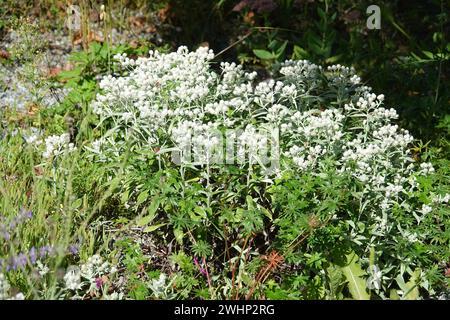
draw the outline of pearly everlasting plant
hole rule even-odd
[[[331,223],[346,224],[349,240],[361,246],[360,256],[366,263],[369,250],[374,246],[379,256],[388,256],[384,267],[380,263],[371,286],[378,291],[383,289],[384,274],[393,272],[390,259],[401,262],[405,267],[401,270],[413,270],[419,263],[395,252],[395,246],[405,240],[410,244],[429,241],[430,233],[419,225],[443,207],[448,217],[448,194],[436,194],[431,190],[423,193],[422,178],[433,174],[435,168],[429,163],[417,164],[409,150],[414,137],[394,123],[398,116],[395,110],[384,106],[384,95],[372,93],[371,88],[363,85],[353,69],[337,65],[324,68],[307,61],[286,61],[275,71],[270,79],[258,81],[256,73],[245,72],[242,67],[233,63],[221,63],[219,72],[212,70],[213,52],[204,47],[192,52],[181,46],[176,52],[166,54],[150,51],[149,57],[132,60],[123,55],[115,56],[123,70],[122,76],[107,76],[100,81],[101,92],[91,106],[100,119],[101,137],[87,148],[91,158],[98,162],[114,162],[121,155],[130,151],[137,153],[155,152],[165,167],[178,168],[184,174],[187,166],[194,170],[192,174],[207,179],[208,201],[204,205],[211,208],[211,194],[223,192],[223,185],[212,181],[220,180],[221,168],[232,166],[240,168],[239,175],[248,174],[247,187],[249,191],[250,182],[263,184],[267,190],[277,181],[287,177],[300,181],[306,177],[319,177],[324,184],[345,181],[346,203],[327,210],[321,209],[326,201],[324,193],[314,189],[309,193],[307,209],[294,208],[291,215],[281,215],[272,222],[280,227],[281,243],[285,238],[283,232],[287,230],[295,234],[288,239],[292,243],[303,234],[301,228],[295,229],[296,213],[317,214],[320,222],[309,222],[314,227]],[[261,160],[260,149],[270,150],[271,166]],[[169,151],[188,161],[179,163],[163,156]],[[385,250],[386,242],[395,244]],[[110,179],[116,173],[109,172]],[[295,188],[303,188],[300,182]]]

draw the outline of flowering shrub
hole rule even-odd
[[[88,148],[94,161],[114,163],[126,152],[139,155],[141,161],[151,161],[145,170],[136,162],[125,168],[130,178],[118,183],[126,209],[132,204],[137,208],[153,202],[152,222],[158,212],[161,221],[152,230],[156,230],[169,223],[179,244],[191,242],[193,252],[199,251],[199,256],[210,256],[216,254],[207,242],[217,247],[228,241],[221,232],[215,234],[208,226],[224,230],[229,238],[245,246],[250,238],[256,242],[259,234],[265,236],[264,249],[275,248],[285,255],[288,263],[306,266],[315,272],[313,280],[322,283],[330,281],[320,273],[329,266],[346,264],[345,252],[356,252],[368,272],[368,289],[382,297],[389,296],[393,278],[411,277],[419,271],[419,285],[431,294],[435,293],[425,275],[445,267],[449,253],[442,255],[431,244],[440,232],[448,231],[448,188],[437,191],[431,187],[434,168],[430,163],[416,163],[409,149],[414,137],[393,123],[398,116],[395,109],[383,107],[384,96],[372,93],[371,88],[363,85],[353,69],[337,65],[323,68],[307,61],[287,61],[274,72],[273,78],[258,82],[256,73],[248,73],[235,63],[221,63],[219,74],[209,68],[214,56],[211,50],[203,47],[192,53],[182,46],[176,52],[165,54],[151,51],[148,58],[129,59],[124,55],[116,56],[123,70],[122,76],[107,76],[100,82],[101,92],[93,103],[94,112],[99,115],[103,135]],[[154,172],[182,195],[178,206],[160,198],[167,188],[157,184],[150,186],[138,177],[136,167],[145,172]],[[267,151],[267,144],[272,146],[270,157],[272,171],[260,159],[261,148]],[[425,267],[427,258],[420,250],[424,247],[437,259],[435,267]],[[229,142],[231,130],[238,145],[236,154],[223,144]],[[320,290],[314,294],[304,292],[304,297],[322,297],[325,293]],[[168,156],[168,150],[187,161],[178,162]],[[117,172],[113,169],[105,174],[110,181]],[[226,154],[226,163],[213,158]],[[188,241],[182,237],[193,233],[197,235]],[[290,276],[311,276],[305,271]],[[318,259],[312,266],[309,262],[312,256]],[[182,180],[179,186],[169,178]],[[375,258],[369,261],[370,251]],[[153,165],[156,158],[159,166]]]

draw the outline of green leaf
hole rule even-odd
[[[372,266],[375,264],[375,250],[373,246],[371,246],[370,249],[369,261],[369,265]]]
[[[403,292],[403,294],[401,298],[403,300],[417,300],[419,297],[419,289],[418,282],[420,278],[421,272],[421,268],[420,270],[419,268],[415,270],[411,276],[410,280],[406,283],[404,281],[403,277],[400,275],[397,276],[396,281],[400,288]]]
[[[356,254],[352,253],[347,255],[347,265],[344,267],[342,267],[342,271],[348,282],[348,286],[351,294],[354,299],[359,300],[370,300],[370,295],[366,291],[366,280],[362,277],[366,275],[366,273],[362,269],[358,262],[359,258]]]
[[[288,43],[288,41],[285,41],[276,51],[276,56],[277,58],[281,56],[284,52]]]
[[[422,52],[426,57],[430,59],[434,59],[434,54],[432,52],[428,51],[422,51]]]
[[[308,54],[306,50],[301,47],[297,45],[295,45],[293,51],[292,59],[301,59],[308,58]]]
[[[249,210],[255,209],[254,208],[254,201],[252,197],[248,195],[246,197],[246,201],[248,209]]]
[[[263,60],[269,60],[277,58],[275,57],[277,56],[270,52],[265,50],[255,49],[254,48],[253,52],[257,57]]]
[[[63,71],[61,71],[58,75],[59,79],[63,80],[67,80],[80,77],[82,70],[80,67],[77,67],[71,70]]]
[[[155,198],[152,202],[148,208],[148,214],[152,216],[155,216],[155,214],[159,207],[160,203],[161,202],[159,198]]]
[[[207,215],[206,210],[202,207],[198,206],[194,208],[194,212],[198,215],[204,219],[207,219]]]
[[[159,224],[158,224],[146,227],[143,231],[143,232],[148,233],[152,232],[167,224],[168,223],[161,223]]]
[[[273,219],[273,217],[270,211],[264,207],[259,205],[258,204],[258,209],[261,210],[262,213],[268,218],[272,221]]]
[[[329,290],[328,294],[330,299],[341,299],[342,297],[341,288],[344,283],[345,283],[344,276],[342,270],[342,269],[335,265],[330,265],[326,270],[329,280],[328,282],[329,286]]]
[[[393,300],[400,300],[400,298],[396,290],[395,289],[391,289],[390,292],[390,299]]]
[[[130,190],[126,190],[122,193],[121,198],[121,202],[124,204],[128,201],[130,192]]]
[[[82,205],[83,201],[83,200],[84,199],[80,198],[76,200],[72,203],[72,204],[71,208],[73,209],[77,209]]]
[[[317,12],[320,18],[321,17],[323,19],[327,18],[326,17],[326,13],[322,8],[318,7],[317,10]]]
[[[160,203],[159,199],[154,199],[150,205],[147,210],[148,211],[148,215],[139,219],[137,222],[137,225],[140,226],[144,226],[148,224],[152,221],[153,221],[156,216],[156,212],[158,208]]]
[[[176,228],[178,229],[174,229],[174,235],[177,242],[181,245],[183,244],[183,240],[184,232],[180,229]]]
[[[268,49],[275,50],[277,46],[279,43],[279,41],[275,39],[271,41],[270,41],[268,45],[267,46]]]
[[[325,58],[325,63],[329,64],[333,64],[337,62],[341,59],[342,55],[337,55],[330,57],[326,59]]]
[[[143,217],[137,220],[136,224],[137,226],[141,226],[141,227],[146,225],[150,223],[153,219],[151,216],[146,216],[144,217]]]
[[[148,196],[148,192],[147,190],[142,192],[138,195],[137,200],[137,201],[136,205],[138,206],[140,205],[147,200]]]
[[[113,193],[117,188],[121,182],[120,178],[116,177],[118,178],[114,178],[107,184],[108,186],[108,193]]]

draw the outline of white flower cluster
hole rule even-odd
[[[424,204],[423,203],[421,211],[424,215],[430,213],[432,211],[432,207]]]
[[[72,290],[74,291],[82,288],[81,280],[81,276],[79,268],[75,266],[72,266],[67,269],[66,274],[65,274],[63,279],[64,279],[66,289]]]
[[[430,163],[421,163],[420,166],[420,174],[424,175],[428,175],[434,173],[435,170],[432,164]]]
[[[41,138],[42,132],[38,129],[34,127],[33,127],[31,128],[30,128],[29,132],[25,132],[22,134],[24,139],[28,144],[36,146],[40,145],[42,143],[42,139]]]
[[[40,276],[43,277],[47,274],[48,274],[50,270],[48,266],[44,265],[40,260],[37,260],[36,263],[36,268]]]
[[[281,68],[279,72],[298,86],[298,91],[301,93],[305,93],[309,89],[314,88],[319,82],[319,77],[322,67],[314,64],[306,60],[299,60],[295,61],[291,60],[287,60]]]
[[[237,137],[238,141],[238,146],[237,153],[238,163],[244,164],[246,157],[251,165],[258,162],[258,161],[264,164],[268,164],[267,154],[269,146],[269,139],[268,134],[251,125],[247,125],[244,131]]]
[[[450,199],[450,194],[446,194],[444,195],[438,195],[433,197],[432,202],[435,204],[445,204],[449,203]]]
[[[105,294],[105,299],[108,300],[123,300],[124,298],[124,293],[122,292],[117,292],[115,291],[110,294]]]
[[[103,275],[112,271],[109,263],[108,262],[104,262],[102,258],[97,254],[92,256],[91,256],[86,263],[81,266],[81,275],[85,278],[94,281],[95,277]]]
[[[288,122],[285,124],[285,128],[281,127],[281,132],[286,143],[286,145],[293,144],[293,146],[289,148],[285,154],[293,160],[300,170],[313,169],[317,165],[318,160],[335,155],[337,149],[337,145],[342,138],[344,134],[342,130],[344,117],[338,109],[329,109],[324,111],[312,110],[301,112],[298,111],[290,115]]]
[[[168,109],[167,102],[174,102],[183,104],[189,104],[202,99],[208,95],[215,80],[215,74],[209,72],[209,66],[204,62],[213,59],[213,52],[205,48],[201,48],[195,52],[188,52],[187,47],[180,47],[177,52],[166,54],[150,51],[150,57],[130,60],[121,54],[119,62],[127,66],[131,65],[135,67],[128,76],[116,78],[109,76],[104,78],[100,83],[100,88],[104,89],[105,94],[98,96],[94,108],[95,113],[106,115],[114,115],[114,109],[109,110],[103,105],[116,106],[122,117],[124,108],[134,111],[139,110],[139,113],[125,114],[126,118],[143,117],[150,121],[159,118],[161,109]],[[156,99],[159,103],[153,104]]]
[[[327,67],[327,71],[329,72],[329,76],[330,80],[336,84],[343,84],[350,83],[354,85],[358,85],[361,81],[361,78],[355,74],[355,70],[351,66],[351,68],[343,66],[339,64]]]
[[[110,263],[106,262],[97,254],[90,257],[87,262],[81,265],[81,267],[76,266],[72,266],[68,268],[64,277],[65,285],[66,289],[74,291],[81,289],[85,283],[88,283],[90,286],[88,291],[95,290],[98,285],[97,281],[101,276],[114,273],[117,271],[115,267],[111,267]]]
[[[172,288],[173,280],[169,280],[168,276],[164,273],[161,273],[158,279],[152,279],[148,285],[149,289],[152,291],[153,297],[157,299],[161,299],[165,300],[174,299],[176,296],[173,292]]]
[[[70,142],[69,134],[66,133],[61,135],[54,135],[50,136],[45,139],[45,150],[42,155],[44,159],[49,159],[64,154],[64,153],[74,151],[76,148],[73,143]]]

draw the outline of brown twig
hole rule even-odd
[[[284,261],[284,257],[281,255],[276,251],[272,251],[268,256],[263,256],[263,259],[267,260],[268,262],[265,268],[260,271],[257,276],[254,283],[251,288],[246,297],[246,300],[250,299],[257,285],[265,282],[270,274],[274,270]]]

